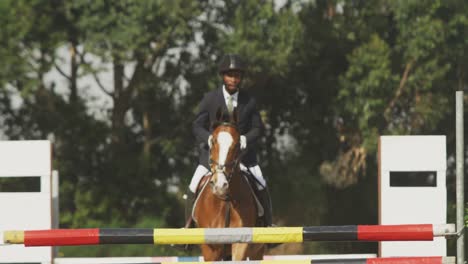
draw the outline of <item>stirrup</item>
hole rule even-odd
[[[193,250],[195,245],[193,244],[172,244],[171,246],[176,249],[182,251],[189,252]]]
[[[194,246],[193,244],[173,244],[172,247],[178,250],[180,250],[186,252],[190,252],[193,250]],[[186,221],[185,226],[181,228],[183,229],[192,228],[196,226],[194,224],[195,222],[192,217],[191,215]]]
[[[277,247],[283,244],[284,243],[267,243],[265,244],[267,249],[272,249]]]

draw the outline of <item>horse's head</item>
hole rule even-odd
[[[210,144],[210,168],[213,175],[210,182],[212,186],[213,193],[219,197],[224,198],[229,194],[229,185],[232,177],[239,168],[240,158],[240,134],[237,128],[237,112],[235,108],[228,120],[223,119],[222,113],[219,109],[217,115],[217,120],[213,125],[213,130]]]

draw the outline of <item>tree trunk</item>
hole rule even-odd
[[[76,105],[78,99],[77,82],[78,70],[76,46],[75,40],[71,42],[70,53],[70,57],[71,61],[70,66],[70,94],[69,101],[72,106]]]
[[[117,60],[115,59],[113,73],[114,71],[114,87],[113,100],[114,106],[112,110],[112,114],[111,118],[112,124],[112,145],[118,145],[123,143],[124,128],[125,114],[128,109],[128,105],[129,99],[127,95],[124,91],[123,78],[124,80],[124,66]]]

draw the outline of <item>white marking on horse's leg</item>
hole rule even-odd
[[[233,261],[237,261],[246,260],[248,256],[248,254],[247,256],[249,244],[245,243],[235,243],[237,244],[232,244],[232,259]]]

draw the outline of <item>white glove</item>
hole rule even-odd
[[[210,149],[212,146],[212,135],[209,135],[208,140],[208,145]]]
[[[243,135],[241,135],[240,138],[240,149],[243,150],[247,148],[247,140],[245,136]]]

